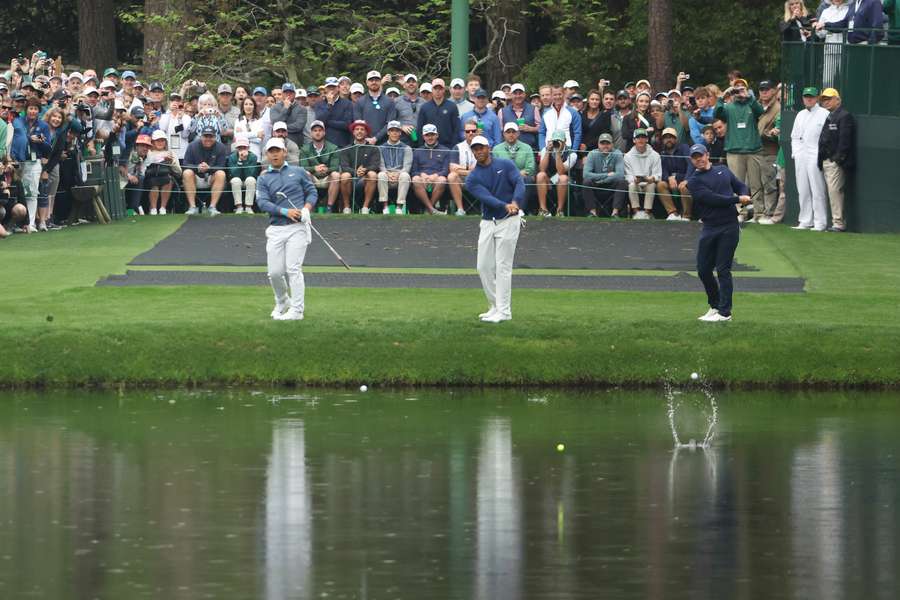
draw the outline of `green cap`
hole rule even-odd
[[[819,96],[819,91],[817,87],[811,86],[803,89],[802,94],[802,96]]]
[[[103,71],[103,77],[106,77],[112,75],[118,77],[119,75],[118,71],[114,68],[110,67]]]
[[[566,139],[566,135],[564,131],[560,130],[556,130],[551,134],[551,138],[549,138],[553,141],[565,141]]]
[[[639,128],[634,131],[633,135],[633,139],[636,139],[640,137],[649,137],[647,129]]]

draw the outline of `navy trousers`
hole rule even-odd
[[[735,251],[739,242],[740,232],[739,223],[712,227],[704,226],[700,235],[697,253],[697,267],[698,275],[704,286],[708,299],[709,306],[716,309],[724,316],[730,315],[732,307],[733,283],[731,272]],[[717,277],[712,274],[715,268]]]

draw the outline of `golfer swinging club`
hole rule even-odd
[[[516,246],[522,224],[522,211],[519,206],[524,206],[525,188],[521,173],[512,161],[501,158],[492,158],[489,142],[484,136],[475,136],[470,145],[477,164],[466,180],[465,189],[481,203],[482,217],[478,242],[477,267],[484,291],[489,303],[489,310],[478,317],[484,322],[495,323],[511,320],[511,285],[513,264]]]
[[[724,165],[711,165],[706,147],[702,144],[695,144],[690,149],[690,157],[695,170],[687,180],[687,186],[693,199],[696,214],[704,222],[697,249],[697,271],[706,291],[710,308],[699,320],[707,322],[730,321],[732,317],[732,304],[733,284],[731,270],[735,251],[739,242],[740,228],[736,203],[745,206],[751,202],[748,187],[742,182]],[[713,267],[717,272],[718,280],[713,275]]]
[[[299,167],[285,164],[286,148],[282,138],[272,137],[265,146],[269,167],[259,178],[256,197],[259,208],[270,215],[270,224],[266,231],[267,242],[266,247],[268,276],[275,295],[275,306],[270,316],[276,320],[302,320],[304,316],[304,301],[305,287],[302,265],[307,248],[311,241],[310,212],[317,202],[317,193],[305,170]]]

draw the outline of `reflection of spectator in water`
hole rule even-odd
[[[843,40],[843,33],[826,29],[829,24],[841,22],[846,18],[849,7],[847,0],[832,0],[830,4],[822,11],[819,21],[824,27],[816,31],[817,39],[825,41],[824,50],[823,84],[829,87],[833,85],[841,64],[841,52]]]

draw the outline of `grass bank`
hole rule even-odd
[[[659,293],[515,290],[513,322],[484,326],[474,318],[485,306],[478,290],[364,289],[308,289],[306,321],[282,324],[268,319],[272,296],[266,288],[214,287],[96,288],[93,283],[106,274],[124,272],[128,261],[177,228],[182,216],[73,228],[52,234],[13,237],[0,243],[6,271],[0,296],[5,317],[0,340],[5,353],[0,381],[5,386],[306,384],[324,385],[653,385],[667,377],[686,377],[692,370],[726,386],[896,386],[900,380],[900,262],[900,236],[800,233],[781,226],[746,228],[738,257],[770,276],[801,276],[807,279],[807,294],[742,294],[738,278],[734,322],[708,325],[695,320],[706,309],[699,282],[696,293]]]

